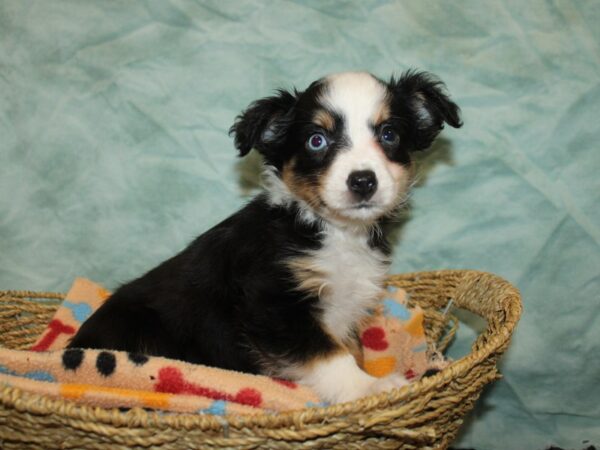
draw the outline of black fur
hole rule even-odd
[[[281,159],[273,152],[285,137],[289,126],[293,120],[293,109],[300,94],[295,90],[293,94],[280,88],[276,95],[255,101],[241,114],[237,117],[235,122],[230,129],[230,134],[234,135],[234,142],[240,156],[244,156],[254,148],[260,152],[266,157],[272,158],[271,163],[278,166],[277,162]]]
[[[391,102],[393,118],[393,122],[399,131],[403,145],[408,151],[417,151],[427,149],[442,129],[446,123],[453,127],[457,128],[462,126],[459,107],[444,93],[444,84],[432,75],[424,72],[408,71],[397,80],[392,78],[388,84],[392,100]],[[424,109],[429,114],[427,119],[419,115],[419,109]]]
[[[83,348],[105,348],[158,355],[246,372],[260,373],[259,363],[282,357],[291,362],[300,361],[327,351],[334,345],[322,330],[316,317],[317,301],[296,290],[290,273],[280,261],[305,249],[317,249],[320,245],[317,227],[298,223],[295,211],[286,208],[269,206],[263,196],[259,196],[243,209],[201,236],[182,252],[140,278],[118,289],[97,312],[84,323],[69,346]]]

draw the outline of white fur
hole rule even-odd
[[[276,168],[272,166],[266,166],[262,174],[262,183],[268,195],[267,199],[270,204],[279,206],[290,207],[294,202],[300,200],[293,196],[289,189],[278,174]]]
[[[277,174],[277,170],[271,166],[266,166],[263,172],[263,185],[267,193],[267,200],[271,205],[282,206],[288,208],[295,202],[299,205],[299,210],[297,220],[306,223],[313,223],[320,220],[314,211],[301,199],[293,195],[289,188]]]
[[[376,378],[369,375],[360,369],[351,355],[347,354],[342,354],[332,358],[320,361],[311,366],[300,371],[297,376],[300,382],[310,387],[325,401],[333,403],[352,401],[365,396],[404,386],[408,383],[405,378],[400,375],[394,375],[383,378]]]
[[[320,296],[320,303],[322,310],[322,321],[329,332],[341,342],[349,338],[356,323],[366,316],[368,309],[375,306],[381,292],[381,287],[388,268],[389,261],[381,252],[370,247],[368,243],[369,231],[363,228],[339,227],[327,223],[324,232],[323,244],[320,249],[310,253],[314,267],[325,276]]]
[[[389,161],[373,133],[372,128],[379,112],[386,101],[387,92],[384,86],[370,74],[359,72],[350,72],[328,76],[329,85],[321,101],[333,110],[343,115],[345,127],[344,131],[350,147],[337,155],[327,174],[322,195],[324,202],[339,215],[355,220],[368,222],[377,219],[394,208],[406,190],[409,182],[409,172],[400,165]],[[346,183],[350,173],[359,170],[372,170],[377,177],[378,187],[367,208],[357,208],[356,202]]]

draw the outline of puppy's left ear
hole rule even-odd
[[[239,151],[239,156],[245,156],[253,148],[268,157],[275,146],[283,139],[292,120],[292,111],[298,96],[298,92],[291,93],[284,90],[278,90],[276,95],[255,101],[237,117],[228,134],[234,135],[235,146]]]
[[[445,84],[427,72],[407,71],[397,81],[392,78],[389,84],[392,95],[392,108],[396,115],[404,119],[402,125],[406,142],[410,150],[423,150],[428,148],[443,128],[445,122],[455,128],[461,128],[460,109],[448,96],[445,92]]]

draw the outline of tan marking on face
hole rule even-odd
[[[334,131],[335,125],[335,118],[327,111],[322,109],[317,111],[312,121],[317,125],[330,132]]]
[[[388,171],[391,175],[395,182],[404,182],[405,186],[409,185],[415,173],[414,164],[410,160],[408,165],[392,161],[388,159],[386,154],[380,144],[377,143],[372,146],[386,161],[386,166]],[[402,190],[406,188],[404,186],[399,193],[403,194]]]
[[[391,115],[390,107],[387,101],[382,101],[379,107],[375,112],[372,118],[372,123],[376,126],[389,119]]]
[[[317,212],[322,208],[323,202],[320,197],[321,183],[322,177],[320,177],[314,182],[310,182],[297,176],[294,171],[294,167],[296,163],[296,159],[294,158],[282,168],[282,180],[288,188],[294,195],[307,203],[311,208]]]

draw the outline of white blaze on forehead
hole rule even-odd
[[[372,139],[372,132],[369,126],[377,117],[385,104],[387,92],[385,86],[370,74],[365,72],[345,72],[327,77],[328,85],[322,99],[323,103],[333,110],[342,114],[345,126],[345,130],[353,145],[359,145],[366,139]]]

